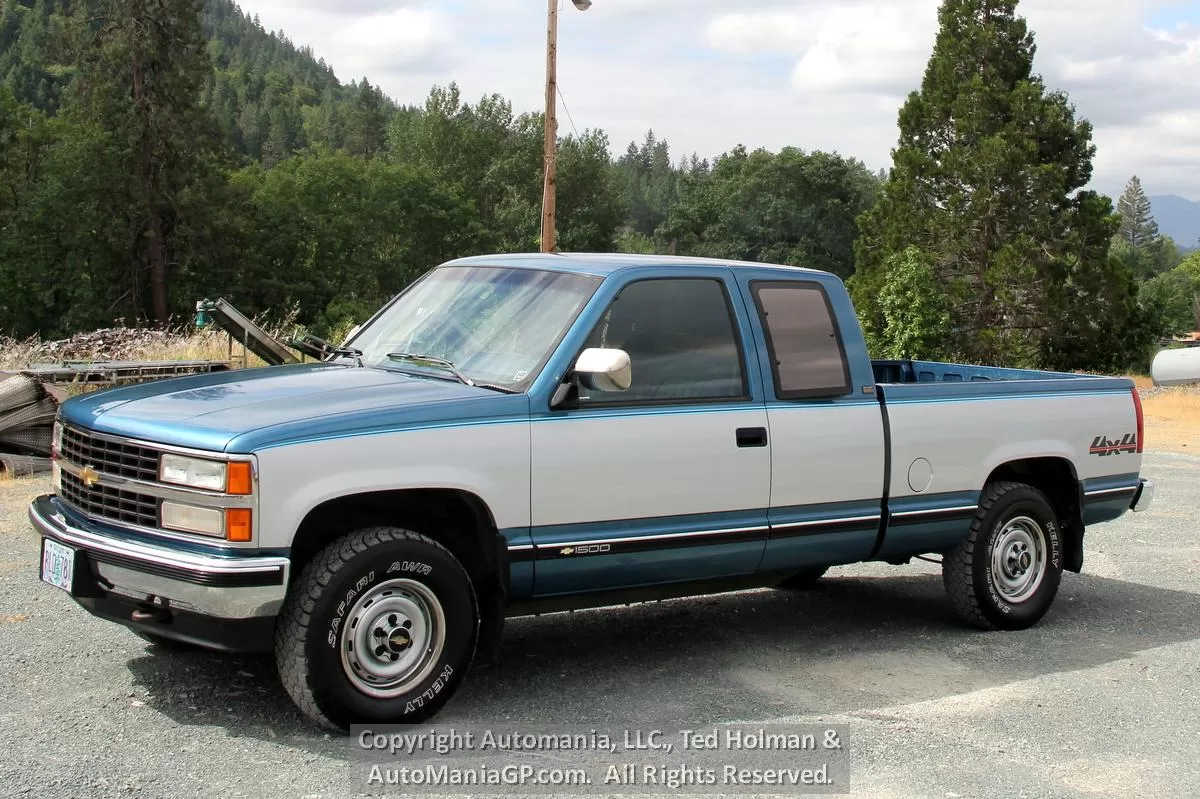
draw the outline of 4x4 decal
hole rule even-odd
[[[1137,446],[1137,436],[1133,433],[1127,433],[1118,441],[1111,441],[1102,435],[1095,437],[1088,451],[1092,455],[1105,456],[1123,453],[1136,454]]]

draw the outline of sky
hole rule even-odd
[[[936,35],[938,0],[599,0],[582,13],[568,0],[560,0],[558,57],[560,134],[599,128],[607,133],[615,157],[650,130],[670,143],[674,159],[693,153],[709,158],[737,146],[831,151],[860,159],[873,169],[889,166],[897,136],[896,113],[908,92],[918,87]],[[1096,152],[1092,187],[1115,197],[1134,173],[1150,195],[1173,194],[1200,199],[1200,0],[1026,0],[1017,7],[1036,36],[1036,68],[1049,88],[1067,91],[1078,115],[1093,122]],[[511,101],[516,113],[543,109],[547,4],[538,0],[243,0],[242,9],[328,62],[343,81],[368,79],[401,104],[422,104],[432,86],[457,83],[466,102],[497,92]]]

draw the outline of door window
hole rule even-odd
[[[746,378],[731,305],[723,282],[704,278],[650,279],[630,283],[613,301],[589,337],[585,346],[624,349],[630,356],[633,378],[630,388],[622,392],[592,392],[581,386],[579,400],[580,407],[604,404],[717,401],[748,398]]]

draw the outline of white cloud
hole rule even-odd
[[[598,0],[582,15],[564,0],[560,21],[559,80],[575,126],[606,129],[616,153],[651,128],[671,142],[674,154],[715,155],[741,142],[750,147],[825,149],[859,157],[873,167],[887,165],[896,137],[896,114],[906,93],[919,85],[937,30],[937,0],[746,0],[735,6],[726,0]],[[1027,17],[1038,46],[1036,65],[1050,89],[1066,89],[1079,114],[1096,125],[1095,187],[1114,195],[1135,171],[1152,194],[1176,192],[1200,200],[1200,157],[1193,133],[1200,107],[1200,27],[1165,23],[1182,17],[1178,0],[1028,0],[1017,9]],[[247,0],[245,9],[326,59],[344,80],[366,76],[402,103],[421,103],[434,83],[457,81],[468,99],[496,91],[511,99],[517,111],[540,109],[543,94],[545,5],[527,0],[427,0]],[[571,130],[565,113],[559,124]]]
[[[413,9],[400,9],[390,12],[361,17],[334,29],[330,35],[329,40],[333,50],[347,54],[343,61],[351,76],[365,76],[375,83],[407,67],[418,66],[436,56],[452,39],[453,34],[450,21],[438,12]]]

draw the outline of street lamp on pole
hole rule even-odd
[[[544,136],[545,140],[543,202],[541,229],[541,252],[554,252],[556,248],[556,159],[557,141],[556,96],[557,16],[559,0],[549,0],[547,34],[547,71],[545,105]],[[573,5],[580,11],[586,11],[592,6],[592,0],[572,0]]]

